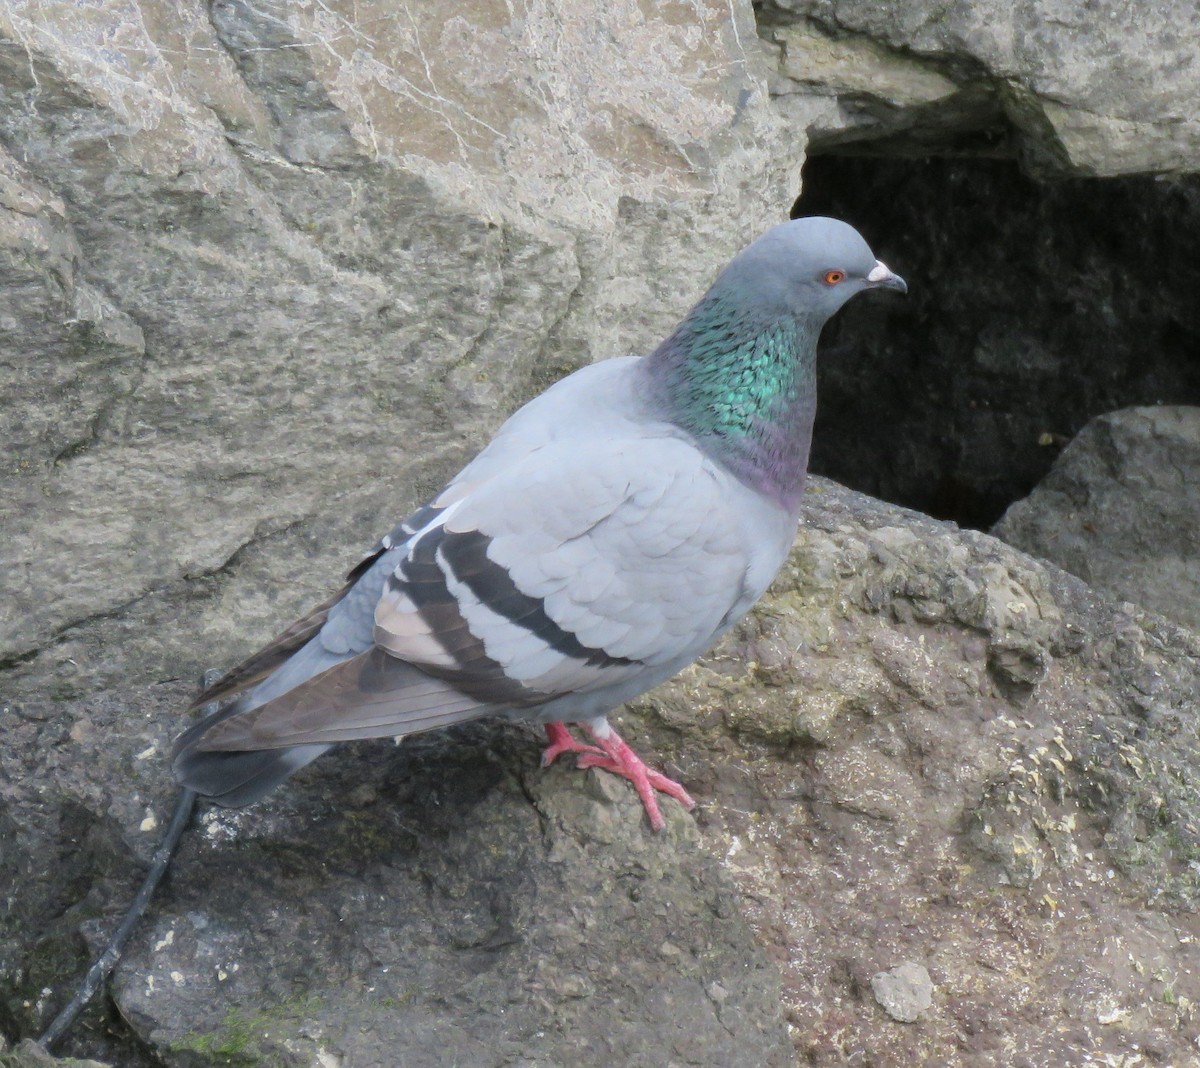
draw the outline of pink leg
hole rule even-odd
[[[576,765],[581,768],[595,767],[617,774],[630,780],[634,785],[642,802],[651,826],[656,832],[666,826],[655,795],[656,790],[674,797],[688,809],[695,807],[695,802],[680,784],[647,766],[613,729],[601,721],[600,730],[588,724],[584,725],[605,755],[600,755],[594,751],[582,753]]]
[[[594,746],[579,741],[572,736],[569,730],[563,722],[553,722],[546,724],[546,730],[548,745],[543,752],[541,760],[542,767],[549,767],[557,757],[565,753],[572,752],[584,754],[590,754],[603,758],[603,752]]]

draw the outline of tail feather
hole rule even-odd
[[[334,656],[312,641],[263,682],[183,733],[174,745],[173,768],[179,782],[224,807],[240,807],[254,802],[340,741],[415,733],[471,719],[493,710],[377,647],[359,655]]]
[[[179,750],[172,767],[179,782],[222,807],[243,807],[259,800],[286,779],[329,749],[329,745],[314,744],[277,749],[233,752],[207,751],[192,747]]]

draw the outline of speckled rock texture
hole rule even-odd
[[[1013,504],[992,532],[1025,551],[1058,564],[1116,600],[1134,602],[1200,632],[1200,407],[1163,406],[1126,409],[1094,419],[1063,451],[1049,475],[1030,496]]]
[[[645,722],[661,721],[681,734],[677,770],[700,793],[703,838],[739,882],[752,923],[782,969],[785,1005],[802,1064],[1055,1066],[1110,1062],[1190,1063],[1200,1033],[1200,922],[1194,914],[1200,891],[1200,797],[1195,770],[1200,740],[1200,637],[1150,613],[1104,601],[1078,580],[986,536],[936,522],[817,480],[791,562],[754,614],[712,655],[634,706]],[[931,1007],[913,1024],[896,1024],[874,1001],[870,977],[906,962],[926,967],[935,989]]]
[[[275,1065],[402,1063],[413,1068],[464,1065],[756,1064],[785,1067],[793,1058],[782,1014],[778,971],[750,930],[731,879],[698,844],[695,823],[675,806],[668,832],[658,838],[643,827],[634,797],[613,780],[560,771],[541,775],[528,733],[485,725],[408,742],[346,751],[320,772],[321,786],[245,813],[207,812],[177,864],[173,908],[159,911],[136,952],[123,966],[114,991],[119,1011],[170,1064],[219,1063],[222,1055]]]
[[[107,1068],[104,1064],[90,1059],[64,1058],[55,1058],[32,1040],[23,1041],[14,1050],[8,1050],[5,1043],[0,1039],[0,1068]]]

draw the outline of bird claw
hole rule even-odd
[[[542,751],[541,764],[543,768],[549,767],[558,757],[565,753],[579,753],[585,756],[593,755],[601,758],[605,756],[602,750],[574,738],[563,722],[554,722],[545,725],[549,745]]]
[[[664,793],[676,799],[689,810],[695,807],[695,802],[682,785],[646,765],[619,735],[611,729],[607,737],[602,737],[589,729],[603,753],[583,753],[576,762],[579,769],[595,767],[627,778],[634,786],[641,800],[652,829],[658,831],[663,829],[665,822],[658,803],[655,791]]]
[[[579,753],[576,766],[580,769],[595,768],[613,773],[629,780],[634,786],[642,802],[652,829],[658,831],[663,829],[665,821],[656,797],[656,791],[664,793],[676,799],[689,810],[695,807],[695,802],[682,785],[646,765],[612,728],[604,738],[590,728],[586,728],[596,741],[595,745],[582,742],[575,738],[563,722],[553,722],[546,725],[548,744],[541,756],[542,767],[548,767],[563,753]]]

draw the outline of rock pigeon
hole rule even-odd
[[[180,736],[172,762],[181,783],[224,807],[250,804],[340,741],[415,733],[496,714],[548,725],[544,766],[563,753],[579,753],[578,766],[606,769],[633,782],[654,830],[664,826],[657,791],[694,806],[684,787],[646,765],[608,724],[607,713],[687,666],[746,613],[767,587],[787,555],[796,533],[815,409],[815,349],[822,326],[851,296],[869,289],[907,290],[851,226],[830,218],[802,218],[771,228],[734,258],[672,333],[649,356],[611,358],[575,371],[510,416],[487,446],[436,496],[393,529],[351,570],[342,589],[200,695],[195,705],[234,698]],[[576,740],[568,724],[580,724],[591,741]]]

